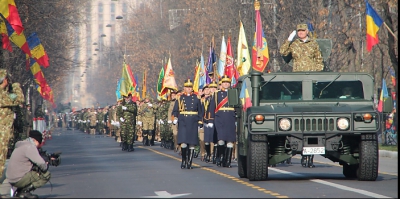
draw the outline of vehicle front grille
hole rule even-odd
[[[318,118],[312,117],[314,118],[307,118],[304,117],[300,118],[292,118],[292,126],[293,124],[291,131],[319,132],[324,131],[336,131],[336,118],[328,118],[330,117],[322,118]]]

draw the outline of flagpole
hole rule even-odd
[[[384,21],[383,23],[387,30],[391,33],[393,37],[397,40],[397,37],[396,36]]]

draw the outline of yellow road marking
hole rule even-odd
[[[268,194],[277,198],[290,198],[287,196],[285,196],[275,192],[273,192],[247,182],[235,177],[210,168],[202,167],[199,165],[194,163],[191,165],[198,167],[203,170],[209,171],[216,174],[220,175],[226,178],[231,179],[236,182],[240,183],[256,190],[264,193]],[[150,148],[139,146],[137,147],[149,150],[157,154],[171,158],[176,160],[181,161],[181,158],[177,158],[177,157],[160,152]]]

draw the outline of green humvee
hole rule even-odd
[[[343,166],[344,177],[353,178],[363,181],[375,181],[378,175],[378,138],[377,134],[380,130],[380,117],[374,106],[374,80],[372,76],[366,73],[312,72],[267,73],[253,72],[239,78],[237,87],[228,91],[228,103],[237,110],[238,160],[238,173],[240,177],[247,178],[252,181],[264,180],[268,179],[268,166],[283,162],[298,154],[307,155],[321,155]],[[352,88],[351,96],[342,95],[343,88]],[[249,101],[243,99],[246,89],[251,100],[251,107],[247,107]]]

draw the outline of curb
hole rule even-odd
[[[397,159],[398,157],[398,153],[399,152],[395,151],[379,150],[379,157],[395,158]]]

